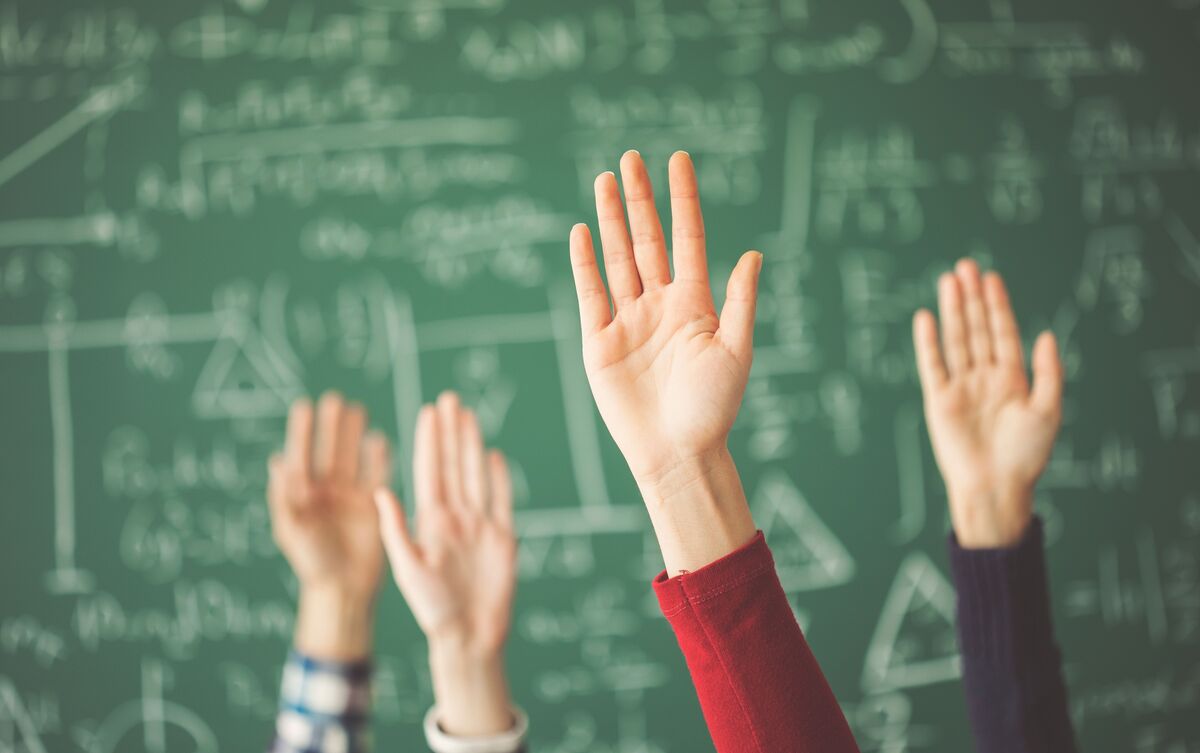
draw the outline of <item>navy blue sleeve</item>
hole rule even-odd
[[[968,711],[978,753],[1075,753],[1077,748],[1069,713],[1067,694],[1061,671],[1061,653],[1055,641],[1051,614],[1041,521],[1035,517],[1022,540],[1014,548],[974,550],[961,548],[951,533],[949,545],[953,575],[958,593],[957,622]]]

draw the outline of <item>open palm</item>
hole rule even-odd
[[[384,542],[396,582],[420,627],[429,638],[451,638],[475,655],[495,653],[503,645],[509,627],[516,576],[516,546],[512,523],[512,487],[505,459],[498,451],[485,452],[481,431],[474,413],[461,407],[457,395],[444,392],[436,407],[424,406],[418,418],[414,456],[414,473],[417,514],[415,536],[410,535],[404,512],[390,491],[382,489],[376,497]]]
[[[609,171],[596,178],[595,194],[608,290],[601,279],[588,226],[577,224],[571,232],[571,258],[581,313],[585,369],[601,415],[638,481],[654,480],[681,462],[723,447],[737,413],[750,369],[757,279],[762,257],[753,251],[744,255],[730,276],[725,307],[718,318],[710,289],[702,219],[694,169],[687,153],[674,153],[669,164],[675,273],[673,280],[663,232],[654,204],[653,189],[639,153],[629,152],[620,160],[626,204],[624,208],[615,176]]]
[[[388,444],[382,435],[373,432],[364,437],[366,413],[360,404],[346,404],[338,393],[330,392],[323,395],[316,409],[314,433],[314,408],[308,400],[297,400],[290,409],[285,450],[271,458],[268,495],[273,535],[304,588],[328,588],[369,599],[376,591],[382,569],[383,553],[379,543],[377,517],[371,501],[374,489],[389,482]]]
[[[1033,388],[1027,378],[1019,332],[1001,277],[991,272],[981,280],[977,264],[965,259],[939,280],[939,306],[942,328],[940,345],[934,315],[920,310],[914,320],[914,338],[924,395],[926,417],[937,461],[947,487],[955,530],[963,546],[1001,546],[1016,542],[1030,520],[1033,487],[1048,462],[1061,419],[1061,366],[1054,337],[1049,331],[1039,337],[1033,352]]]

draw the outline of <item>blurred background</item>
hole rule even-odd
[[[944,492],[927,444],[909,337],[910,312],[933,301],[935,276],[964,254],[1007,275],[1026,339],[1048,326],[1058,334],[1069,363],[1065,427],[1036,503],[1048,527],[1054,606],[1079,736],[1086,751],[1200,752],[1200,99],[1200,2],[1188,0],[607,0],[600,2],[485,0],[237,0],[44,3],[0,0],[0,751],[187,753],[261,749],[270,737],[296,586],[271,540],[263,496],[266,456],[280,444],[286,403],[333,386],[366,403],[373,423],[397,441],[397,487],[407,492],[412,427],[419,404],[452,387],[479,411],[488,439],[513,457],[518,488],[520,588],[508,660],[517,700],[530,712],[536,753],[692,753],[711,749],[684,665],[648,588],[662,564],[636,489],[596,413],[583,372],[565,238],[573,221],[594,221],[590,183],[628,148],[640,149],[661,189],[670,151],[686,148],[697,161],[716,290],[746,247],[766,253],[754,370],[732,441],[759,525],[767,531],[788,595],[865,751],[959,753],[970,749],[954,639]],[[390,582],[380,600],[376,733],[382,749],[417,750],[431,695],[421,635]]]

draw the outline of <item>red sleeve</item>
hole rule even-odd
[[[779,581],[770,551],[760,531],[748,545],[696,571],[668,579],[665,572],[655,579],[654,588],[664,614],[674,630],[694,682],[705,719],[718,753],[858,753],[858,748],[842,712],[795,619]]]

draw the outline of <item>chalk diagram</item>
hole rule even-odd
[[[929,685],[957,678],[960,674],[960,662],[954,626],[956,597],[952,586],[925,553],[913,552],[902,561],[885,601],[865,657],[861,684],[865,693]]]
[[[757,485],[751,504],[755,519],[772,547],[781,583],[787,591],[820,589],[846,584],[854,577],[856,563],[843,544],[818,517],[802,494],[785,474],[773,470],[764,475]]]

